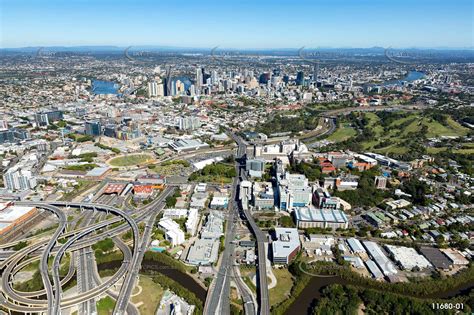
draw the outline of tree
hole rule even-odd
[[[283,216],[278,219],[280,227],[281,226],[284,227],[292,228],[295,227],[295,223],[294,223],[292,218],[289,216]]]

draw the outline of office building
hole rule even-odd
[[[102,134],[102,130],[101,123],[98,121],[86,121],[85,126],[85,133],[86,135],[95,136],[99,136]]]
[[[250,177],[255,177],[260,178],[263,176],[265,169],[265,160],[261,158],[256,158],[258,159],[248,159],[246,162],[246,169]]]
[[[319,187],[318,186],[314,192],[313,191],[312,200],[313,204],[316,208],[325,209],[332,209],[336,210],[340,208],[340,199],[335,197],[332,197],[326,189]]]
[[[223,234],[224,213],[221,211],[211,210],[207,217],[206,222],[202,228],[201,234],[201,238],[203,239],[216,240],[220,238]]]
[[[305,207],[310,204],[312,196],[312,192],[311,188],[308,184],[308,180],[304,175],[300,174],[291,174],[287,172],[278,180],[278,184],[279,206],[280,210],[292,211],[294,209],[292,208]]]
[[[37,126],[39,127],[43,127],[48,126],[52,123],[63,119],[63,112],[59,110],[51,110],[53,111],[48,111],[40,112],[35,114],[35,121]]]
[[[274,264],[287,264],[291,263],[292,259],[296,256],[300,248],[300,243],[298,231],[296,228],[275,228],[275,239],[272,243],[272,259]]]
[[[169,218],[162,218],[157,225],[165,231],[165,238],[170,242],[172,246],[176,246],[181,244],[184,243],[185,239],[185,234],[180,228],[179,224]]]
[[[299,71],[297,74],[296,80],[295,81],[296,85],[297,85],[301,86],[305,84],[304,73],[305,72]]]
[[[210,265],[217,261],[219,250],[219,241],[214,239],[197,239],[194,244],[190,247],[186,258],[186,262],[192,265],[200,266],[205,265]]]
[[[273,210],[275,207],[275,196],[273,187],[271,182],[254,182],[253,185],[252,201],[254,206],[257,210]]]

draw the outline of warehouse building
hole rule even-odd
[[[313,228],[311,227],[330,228],[334,229],[341,228],[348,228],[348,219],[344,212],[340,210],[322,209],[318,209],[310,207],[305,207],[303,208],[299,208],[294,211],[297,224],[298,228]]]
[[[445,254],[438,249],[437,248],[429,247],[422,247],[421,246],[420,251],[428,260],[434,267],[439,269],[448,270],[452,265],[451,261],[449,260]]]
[[[423,256],[417,253],[414,248],[398,246],[389,245],[385,245],[388,252],[401,268],[407,270],[411,270],[416,267],[421,269],[428,268],[432,267],[428,260]]]
[[[392,262],[385,255],[382,250],[375,242],[369,241],[364,241],[363,244],[367,251],[371,257],[375,262],[385,276],[389,277],[390,276],[396,275],[398,272],[396,268]]]
[[[366,253],[366,252],[362,244],[358,239],[354,238],[350,238],[346,240],[350,248],[353,253]]]
[[[464,257],[460,252],[454,249],[448,248],[444,249],[441,249],[441,250],[448,258],[454,265],[463,266],[463,265],[467,265],[469,264],[469,260]]]
[[[19,227],[26,223],[39,212],[36,207],[26,206],[16,206],[11,203],[0,203],[0,236],[6,235],[6,234],[14,229]]]
[[[367,260],[365,263],[369,271],[376,280],[380,280],[383,279],[383,274],[375,262],[371,260]]]

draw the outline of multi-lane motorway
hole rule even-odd
[[[61,308],[80,304],[83,311],[89,314],[93,313],[95,309],[94,298],[105,292],[110,292],[109,288],[125,275],[125,280],[117,297],[121,310],[126,310],[128,314],[137,314],[136,309],[128,303],[140,266],[144,251],[148,243],[153,223],[151,218],[155,218],[164,205],[163,200],[174,191],[174,187],[167,187],[153,202],[146,207],[137,211],[134,217],[125,212],[110,206],[97,204],[64,202],[38,203],[18,203],[32,205],[52,212],[59,218],[59,224],[51,239],[47,241],[39,241],[13,253],[9,252],[0,266],[2,270],[0,304],[9,310],[26,313],[37,312],[47,312],[51,314],[59,314]],[[122,220],[127,223],[106,230],[107,235],[113,237],[131,228],[133,232],[133,254],[128,248],[120,245],[115,237],[115,242],[124,255],[124,262],[115,275],[102,283],[96,279],[95,268],[91,264],[93,256],[90,246],[104,237],[103,235],[94,235],[95,232]],[[38,291],[36,296],[29,293],[16,291],[12,287],[12,280],[15,273],[22,269],[18,267],[38,259],[35,255],[41,255],[40,270],[47,280],[43,278],[45,289]],[[60,281],[59,274],[59,265],[63,256],[68,252],[79,251],[78,264],[78,282],[81,287],[77,295],[62,299],[61,285],[66,281]],[[111,219],[92,224],[64,233],[67,223],[66,217],[60,207],[75,207],[93,212],[100,211],[116,215],[120,219]],[[149,218],[149,220],[139,248],[139,233],[137,223]],[[49,279],[48,259],[52,253],[56,253],[53,263],[53,286]],[[69,237],[66,243],[59,246],[57,242],[60,237],[65,235]],[[74,274],[73,255],[68,277]],[[46,294],[48,300],[32,298]],[[92,223],[92,216],[87,221]]]
[[[114,312],[116,315],[125,314],[126,309],[140,269],[144,254],[148,245],[150,241],[152,231],[157,215],[161,212],[164,207],[163,202],[156,210],[153,214],[151,214],[147,221],[138,251],[138,254],[133,256],[132,261],[130,265],[130,269],[122,285],[121,291],[117,300]],[[171,194],[175,190],[169,190],[160,198],[165,198]]]
[[[233,258],[234,246],[233,241],[235,237],[236,226],[234,221],[236,216],[235,198],[238,181],[239,179],[235,178],[232,187],[232,197],[227,210],[227,218],[225,240],[225,247],[217,275],[209,292],[209,297],[207,298],[207,302],[205,306],[204,313],[209,315],[218,314],[230,314],[230,278],[233,273],[232,269],[233,263]]]
[[[257,284],[258,308],[258,314],[265,315],[270,313],[269,299],[268,286],[266,258],[267,257],[266,244],[269,240],[267,238],[257,225],[254,220],[250,212],[247,208],[242,207],[242,210],[257,241],[257,277],[258,281]],[[245,163],[242,158],[246,153],[247,145],[241,138],[234,134],[233,135],[234,140],[238,143],[238,157],[237,161],[239,169],[239,185],[241,180],[246,180]]]
[[[238,145],[236,157],[236,168],[238,176],[234,180],[232,187],[232,197],[228,207],[227,228],[225,238],[225,249],[223,253],[217,275],[210,288],[204,311],[205,314],[230,314],[230,277],[236,276],[233,267],[233,263],[234,241],[236,228],[235,219],[241,206],[238,202],[238,188],[241,180],[246,179],[244,161],[246,156],[247,146],[245,142],[239,137],[232,133],[231,136]],[[258,263],[257,276],[258,281],[257,285],[258,295],[258,314],[266,315],[270,313],[268,287],[266,272],[266,250],[265,243],[268,241],[266,237],[257,226],[253,218],[248,210],[242,209],[245,216],[249,223],[251,230],[254,234],[257,240]],[[253,300],[245,289],[240,281],[242,279],[236,279],[236,283],[244,299],[246,314],[252,314],[256,311],[253,305]]]

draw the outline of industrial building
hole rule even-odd
[[[299,251],[300,247],[300,243],[298,231],[296,228],[275,228],[275,238],[277,239],[272,242],[272,258],[274,264],[289,264]]]
[[[0,236],[5,235],[13,229],[18,227],[25,223],[38,213],[37,207],[25,206],[16,206],[11,203],[0,203]]]
[[[306,207],[300,208],[294,210],[296,221],[298,228],[313,228],[311,227],[330,228],[334,229],[341,228],[348,228],[348,219],[346,215],[343,211],[339,210],[322,209],[318,209],[310,207]]]
[[[407,270],[411,270],[416,267],[421,269],[428,268],[432,267],[428,260],[423,256],[417,253],[414,248],[398,246],[389,245],[385,245],[388,252],[398,264],[401,268]]]
[[[352,252],[356,254],[365,253],[367,253],[366,252],[362,244],[358,239],[354,238],[350,238],[346,240]]]
[[[371,260],[367,260],[365,263],[369,271],[376,280],[380,280],[384,278],[383,274],[375,262]]]
[[[451,261],[448,259],[446,255],[437,248],[431,247],[422,247],[421,246],[420,251],[428,260],[435,268],[446,270],[450,268],[452,265]]]
[[[193,265],[209,265],[217,261],[219,249],[219,241],[215,240],[207,239],[197,239],[194,244],[190,247],[186,258],[186,262]]]
[[[453,265],[462,266],[467,265],[469,264],[469,260],[464,257],[460,252],[454,249],[448,248],[444,249],[440,249],[448,258],[453,264]]]
[[[370,256],[375,262],[385,276],[389,277],[397,274],[398,272],[396,268],[393,263],[389,260],[382,250],[375,242],[369,241],[363,241],[363,244]]]

